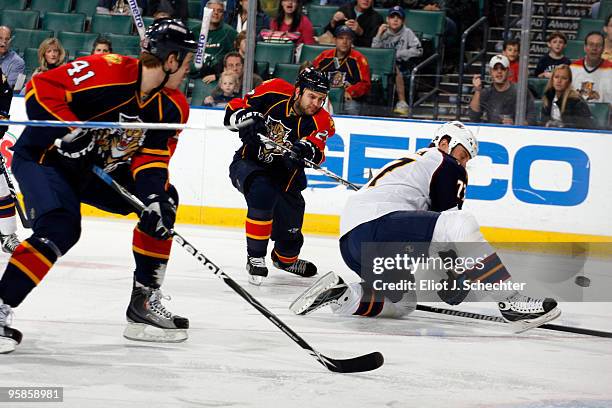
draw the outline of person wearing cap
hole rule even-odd
[[[336,48],[325,50],[313,60],[313,66],[325,74],[330,80],[331,87],[336,88],[344,88],[344,112],[351,115],[358,115],[360,111],[361,105],[365,99],[371,87],[370,70],[367,60],[361,53],[353,48],[354,31],[345,25],[341,25],[335,29],[335,38]]]
[[[479,75],[475,75],[472,80],[472,84],[474,89],[474,94],[470,104],[469,118],[473,122],[480,122],[495,123],[509,125],[515,124],[514,117],[516,109],[516,100],[517,90],[516,85],[509,82],[509,70],[510,62],[506,56],[499,54],[492,57],[488,65],[489,66],[492,84],[489,88],[483,89],[482,80]],[[535,125],[536,121],[536,113],[534,107],[533,97],[527,92],[527,125]]]
[[[390,48],[396,50],[396,76],[395,78],[398,101],[395,107],[394,112],[401,115],[407,115],[409,112],[409,107],[406,101],[404,77],[409,75],[411,69],[414,65],[413,60],[423,55],[423,50],[420,41],[411,29],[405,26],[405,11],[399,6],[395,6],[389,9],[387,19],[387,23],[380,26],[377,33],[372,42],[372,48]]]
[[[353,2],[340,7],[333,16],[329,23],[324,30],[333,33],[340,25],[345,25],[353,31],[355,36],[354,41],[354,46],[370,47],[373,39],[377,32],[378,28],[383,22],[382,16],[373,9],[373,0],[357,0]]]

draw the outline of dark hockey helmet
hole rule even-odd
[[[155,21],[147,28],[142,46],[143,51],[147,52],[157,57],[160,61],[164,62],[171,53],[177,53],[177,58],[180,65],[188,52],[195,53],[197,49],[197,44],[191,31],[183,21],[177,19],[163,18]]]
[[[296,81],[295,86],[300,88],[301,90],[305,89],[309,89],[313,91],[328,94],[330,89],[330,83],[328,78],[322,73],[311,67],[308,67],[299,73]]]

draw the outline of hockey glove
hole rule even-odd
[[[448,304],[453,306],[461,304],[469,294],[470,289],[464,289],[464,284],[467,280],[465,274],[457,275],[451,271],[447,271],[447,279],[440,280],[440,283],[444,284],[443,288],[437,292],[441,300]]]
[[[140,219],[138,227],[141,231],[159,240],[164,240],[171,237],[176,217],[176,206],[172,197],[162,197],[156,194],[149,195],[144,203],[146,206],[140,215]]]
[[[239,132],[239,136],[242,142],[246,145],[250,145],[254,147],[259,147],[263,144],[259,136],[259,134],[267,135],[267,130],[264,118],[259,112],[247,112],[240,117],[238,124]]]
[[[288,163],[290,167],[304,167],[305,165],[304,159],[311,161],[314,159],[316,152],[317,147],[311,142],[307,140],[302,140],[295,142],[291,148],[291,152],[287,152],[284,156],[288,159]]]

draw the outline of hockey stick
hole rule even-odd
[[[336,181],[341,184],[354,190],[359,190],[360,187],[340,177],[334,173],[326,169],[307,159],[300,159],[309,166],[322,173],[328,177]],[[261,134],[259,134],[261,140],[265,143],[270,144],[286,153],[294,154],[290,149]]]
[[[433,307],[425,305],[419,304],[416,307],[417,310],[428,312],[474,319],[503,323],[507,323],[504,319],[500,317],[449,309]],[[543,329],[587,335],[599,337],[612,338],[612,332],[608,332],[582,328],[551,324],[544,324],[534,328],[537,329]]]
[[[221,279],[252,306],[307,352],[314,357],[325,367],[332,372],[347,373],[370,371],[379,368],[384,362],[383,355],[379,352],[375,352],[349,359],[332,359],[318,352],[288,326],[252,296],[201,252],[175,231],[171,231],[175,241],[202,264],[206,270],[211,272]],[[100,168],[94,165],[93,171],[100,179],[116,191],[140,213],[144,208],[143,203]]]
[[[19,200],[17,198],[16,192],[10,176],[6,167],[6,162],[4,156],[0,153],[0,172],[2,172],[6,180],[10,195],[14,200],[16,209],[22,224],[24,228],[31,228],[31,224],[20,204]]]
[[[141,41],[145,40],[145,29],[144,22],[137,4],[136,0],[128,0],[129,5],[132,16]]]
[[[206,43],[208,40],[208,35],[211,17],[212,15],[212,9],[204,6],[202,19],[201,28],[198,39],[197,49],[196,54],[194,58],[194,65],[197,70],[201,69],[203,65]]]

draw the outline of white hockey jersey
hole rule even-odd
[[[341,237],[363,223],[379,218],[384,215],[397,211],[426,210],[440,212],[456,207],[461,208],[467,183],[467,172],[454,158],[434,147],[429,149],[424,154],[408,158],[402,158],[388,164],[374,177],[358,191],[350,196],[341,215],[340,224],[340,231]]]

